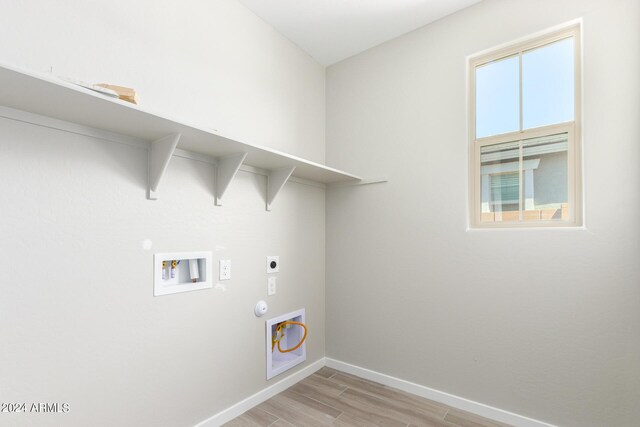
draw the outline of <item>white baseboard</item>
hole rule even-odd
[[[493,420],[505,423],[518,427],[557,427],[550,424],[477,402],[427,387],[381,373],[326,357],[326,366],[369,380],[385,385],[399,389],[409,393],[429,399],[462,410]]]
[[[227,422],[237,417],[248,410],[267,400],[294,385],[308,376],[325,366],[325,359],[322,358],[297,372],[262,390],[224,410],[197,424],[195,427],[218,427]]]
[[[404,380],[364,368],[329,358],[322,358],[299,371],[264,389],[228,408],[199,423],[194,427],[218,427],[292,386],[318,370],[324,366],[330,367],[353,375],[401,390],[419,396],[490,419],[519,427],[556,427],[554,425],[520,415],[454,395]]]

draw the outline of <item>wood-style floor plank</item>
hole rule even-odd
[[[288,389],[282,392],[281,395],[285,396],[295,401],[300,405],[302,409],[306,409],[308,407],[321,412],[334,419],[338,418],[343,412],[322,403],[316,400],[311,399],[307,397],[294,392]]]
[[[393,418],[389,416],[381,409],[364,404],[360,402],[345,398],[331,395],[305,383],[301,382],[291,387],[292,391],[321,402],[327,405],[362,419],[368,421],[373,425],[384,427],[406,427],[407,423]]]
[[[491,420],[463,411],[455,409],[451,409],[445,417],[445,421],[451,426],[462,427],[511,427],[506,424]]]
[[[224,425],[226,427],[267,427],[273,425],[278,419],[277,417],[267,413],[257,408],[252,408],[244,413],[240,416]]]
[[[268,427],[297,427],[292,424],[286,421],[279,419],[272,424]]]
[[[350,389],[358,390],[395,403],[401,408],[409,410],[416,410],[427,415],[431,415],[435,418],[442,420],[450,408],[448,406],[441,404],[392,388],[347,374],[337,373],[330,378],[330,381],[346,386]]]
[[[407,424],[412,423],[425,426],[434,427],[441,427],[444,423],[443,416],[438,416],[431,413],[424,413],[409,406],[386,399],[373,396],[355,389],[347,389],[340,397],[344,399],[349,399],[360,402],[366,405],[380,409],[386,414],[391,417]]]
[[[325,366],[326,367],[323,367],[319,370],[314,373],[314,375],[318,375],[324,377],[324,378],[328,378],[335,374],[340,372],[336,370]]]
[[[308,398],[305,400],[304,396],[301,396],[293,398],[287,395],[279,394],[271,399],[272,401],[281,403],[281,404],[296,408],[296,410],[324,424],[331,424],[341,412],[325,405],[319,402],[315,405],[308,403],[302,404],[301,401],[312,402],[314,401]],[[329,412],[337,415],[334,416],[330,415]],[[296,395],[295,393],[291,393],[291,395]]]
[[[396,389],[326,367],[324,367],[312,375],[226,424],[225,427],[322,427],[327,426],[344,427],[511,427],[505,424],[487,419]]]
[[[270,424],[264,425],[258,424],[254,422],[243,414],[238,417],[228,422],[223,425],[225,427],[266,427]]]
[[[330,425],[330,421],[324,422],[316,419],[295,407],[283,402],[282,400],[271,398],[257,406],[262,410],[268,413],[299,427],[320,427]]]
[[[336,427],[370,427],[371,423],[346,413],[342,413],[335,421],[333,425]]]
[[[311,375],[301,381],[301,383],[311,386],[318,389],[323,392],[336,396],[340,394],[347,389],[347,386],[335,383],[329,379],[324,378],[320,376]]]
[[[254,422],[262,426],[268,426],[272,425],[276,420],[277,422],[277,417],[267,413],[257,408],[253,408],[242,414],[245,415],[249,418]]]

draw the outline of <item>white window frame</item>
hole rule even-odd
[[[469,77],[469,190],[470,228],[520,228],[543,227],[575,227],[582,226],[583,220],[582,204],[581,145],[582,108],[581,95],[581,29],[580,22],[564,28],[502,48],[470,58],[468,63]],[[476,68],[491,62],[517,55],[521,57],[523,53],[570,37],[574,37],[574,121],[527,129],[523,129],[522,102],[522,62],[520,58],[520,89],[519,104],[520,130],[513,132],[479,138],[476,138],[475,107],[475,84]],[[482,222],[481,177],[481,166],[480,151],[483,146],[522,140],[555,134],[568,133],[568,149],[567,153],[568,163],[568,196],[569,214],[567,220],[545,220],[527,221],[523,219],[523,205],[519,210],[519,221]],[[521,173],[519,181],[521,196],[523,182]]]

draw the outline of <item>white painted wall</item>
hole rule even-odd
[[[222,133],[240,140],[277,149],[319,162],[324,162],[324,74],[323,67],[235,0],[136,0],[67,0],[60,2],[41,0],[0,0],[0,62],[42,72],[48,72],[93,83],[107,82],[136,88],[144,107],[189,122],[216,129]]]
[[[146,150],[0,118],[0,322],[3,326],[0,350],[0,402],[68,402],[72,410],[67,414],[0,414],[1,425],[140,426],[192,426],[280,379],[266,381],[264,321],[253,316],[253,305],[264,297],[270,304],[269,316],[305,307],[310,332],[305,365],[324,357],[325,190],[295,183],[287,183],[271,212],[265,212],[265,177],[241,171],[226,193],[223,207],[214,207],[214,168],[211,164],[175,157],[169,166],[158,201],[146,201],[147,159]],[[90,81],[108,81],[138,88],[144,105],[190,121],[208,124],[250,141],[322,161],[324,157],[324,69],[235,1],[0,2],[0,61],[42,71],[52,65],[55,72]],[[232,259],[232,280],[225,283],[227,291],[207,290],[153,298],[153,252],[213,250],[216,276],[218,259]],[[265,255],[279,255],[282,264],[276,297],[266,297]],[[142,248],[144,238],[154,241],[150,252]]]
[[[0,289],[0,324],[5,325],[0,350],[0,402],[68,402],[72,410],[67,414],[2,414],[0,424],[92,426],[145,425],[192,426],[282,378],[266,381],[264,322],[252,313],[256,301],[266,299],[270,306],[268,317],[305,307],[310,331],[305,365],[324,357],[324,269],[325,201],[323,189],[288,182],[271,212],[264,211],[265,177],[241,171],[228,190],[222,207],[213,206],[214,170],[211,164],[173,157],[158,201],[145,200],[147,151],[0,118],[0,264],[3,271]],[[227,292],[212,289],[158,297],[153,296],[153,252],[213,250],[215,278],[219,258],[232,260],[232,280],[224,282]],[[265,255],[279,254],[281,261],[277,296],[266,297]],[[141,245],[146,238],[154,243],[148,252]]]
[[[634,0],[549,0],[527,1],[488,0],[327,69],[327,162],[363,176],[389,176],[389,184],[329,190],[327,197],[327,356],[530,417],[563,426],[636,426],[640,417],[640,303],[639,146],[640,4]],[[584,18],[584,138],[586,229],[556,230],[467,231],[467,195],[466,56],[579,17]]]

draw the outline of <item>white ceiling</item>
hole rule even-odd
[[[476,3],[482,0],[238,0],[285,36],[304,50],[323,65],[330,65],[427,24],[447,15]]]

